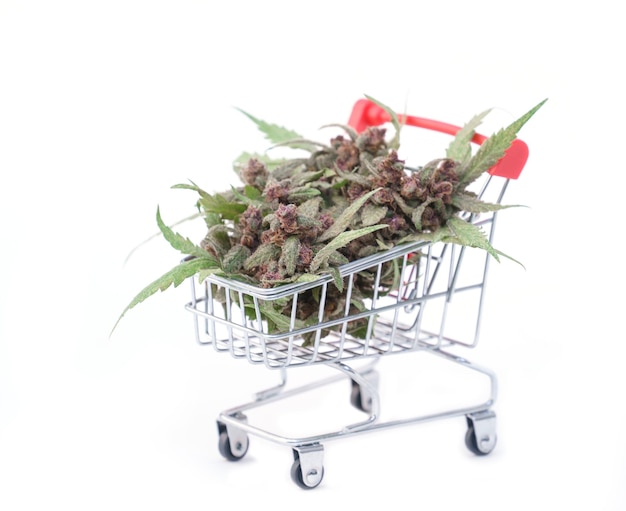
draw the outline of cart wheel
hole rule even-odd
[[[247,452],[249,444],[247,435],[241,431],[237,431],[234,440],[231,437],[228,432],[226,425],[218,421],[218,431],[219,435],[218,444],[218,448],[221,455],[226,459],[230,461],[238,461],[244,457]]]
[[[360,385],[354,381],[351,381],[351,392],[350,401],[351,405],[361,411],[365,412],[369,412],[368,406],[372,403],[364,403]]]
[[[324,472],[323,467],[320,474],[315,470],[307,475],[307,481],[310,481],[310,483],[305,482],[302,470],[301,465],[300,459],[295,459],[292,465],[291,470],[291,477],[295,484],[301,488],[309,490],[317,487],[321,482],[323,478]]]
[[[247,441],[244,443],[240,442],[236,444],[235,449],[236,455],[231,448],[231,444],[230,439],[227,433],[223,431],[219,436],[218,446],[220,454],[229,461],[238,461],[244,457],[248,449],[248,445]]]
[[[353,380],[351,380],[351,389],[350,402],[352,406],[363,412],[368,413],[372,412],[374,397],[369,389],[363,388],[360,384]],[[379,377],[377,371],[370,371],[366,376],[369,382],[373,385],[374,389],[378,388]]]
[[[483,456],[491,453],[495,446],[495,434],[492,442],[482,442],[483,447],[481,448],[479,444],[473,424],[468,424],[468,428],[466,432],[465,439],[465,443],[467,448],[474,454],[479,456]]]

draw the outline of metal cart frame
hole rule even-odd
[[[238,461],[245,455],[252,435],[290,447],[294,456],[290,477],[300,488],[309,489],[317,487],[324,476],[323,455],[325,442],[353,435],[440,419],[464,416],[468,425],[464,443],[476,455],[489,454],[497,444],[496,415],[492,409],[497,397],[497,378],[493,372],[453,353],[454,347],[473,348],[478,342],[490,257],[486,252],[452,244],[417,242],[396,247],[385,252],[343,265],[339,269],[347,294],[345,310],[338,319],[323,321],[329,286],[335,285],[331,275],[311,282],[265,289],[213,276],[199,284],[191,278],[192,298],[185,308],[193,313],[196,337],[200,344],[212,346],[216,350],[280,372],[281,380],[277,386],[258,393],[252,401],[221,412],[217,419],[220,452],[227,460]],[[489,389],[485,401],[432,414],[381,421],[377,364],[385,356],[417,351],[427,353],[487,378]],[[347,378],[351,383],[350,403],[366,414],[365,420],[321,434],[303,437],[287,437],[249,423],[245,412]],[[500,203],[510,180],[519,176],[528,156],[527,145],[517,138],[504,157],[489,172],[477,193],[481,198]],[[358,100],[348,123],[358,131],[390,121],[387,112],[369,100]],[[335,376],[291,389],[287,389],[287,369],[323,364],[338,371]],[[271,334],[262,316],[263,304],[280,303],[291,309],[289,327]],[[296,305],[303,293],[315,291],[319,304],[319,323],[308,326],[297,324]],[[366,301],[366,307],[356,313],[350,307],[353,279],[364,274],[373,281],[373,294]],[[473,304],[475,313],[462,334],[448,331],[458,323],[450,320],[453,303],[461,296],[470,298],[462,306],[467,320],[467,303]],[[451,134],[458,132],[459,127],[413,116],[398,116],[406,124]],[[483,228],[491,241],[494,235],[497,212],[466,218]],[[390,292],[381,285],[382,275],[391,267],[401,275],[399,287]],[[357,322],[363,326],[363,336],[348,335],[349,327]],[[479,144],[487,138],[477,134],[472,141]]]

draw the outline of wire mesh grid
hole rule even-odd
[[[271,369],[368,357],[377,357],[419,349],[435,349],[455,344],[473,347],[478,341],[483,295],[489,258],[485,251],[441,242],[435,244],[418,242],[398,246],[384,252],[339,267],[340,280],[327,274],[313,281],[267,289],[212,275],[201,283],[191,279],[192,299],[185,307],[194,314],[195,331],[198,342],[255,364],[262,364]],[[471,220],[491,233],[495,225],[495,212]],[[368,296],[362,296],[363,282],[370,282]],[[301,319],[303,309],[309,311],[307,322]],[[448,319],[454,308],[454,321]]]

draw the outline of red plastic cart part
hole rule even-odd
[[[492,175],[512,179],[517,179],[526,163],[528,158],[529,151],[526,143],[519,139],[515,139],[502,158],[488,172]],[[354,106],[348,124],[358,132],[362,132],[369,127],[381,125],[391,121],[391,116],[380,106],[367,99],[359,99]],[[421,117],[398,115],[399,121],[408,125],[440,132],[454,136],[461,128],[457,126]],[[482,144],[488,137],[476,133],[472,139],[472,143]]]

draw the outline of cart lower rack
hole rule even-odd
[[[342,300],[336,300],[337,280],[329,275],[313,281],[267,289],[213,276],[199,284],[192,280],[192,300],[185,306],[193,314],[197,340],[202,344],[280,373],[281,383],[275,387],[257,394],[252,401],[221,412],[217,419],[220,453],[229,461],[241,460],[248,450],[249,434],[292,448],[294,457],[291,472],[292,480],[303,489],[316,488],[324,476],[323,454],[325,442],[354,435],[452,417],[465,417],[467,424],[465,441],[469,450],[478,455],[490,454],[496,444],[496,416],[492,409],[497,396],[497,381],[494,373],[454,353],[457,348],[473,348],[478,342],[484,293],[489,267],[489,255],[484,251],[451,244],[419,242],[405,245],[341,266]],[[381,421],[377,364],[384,357],[410,352],[422,352],[485,378],[488,386],[487,396],[479,402],[435,413]],[[250,423],[246,414],[249,410],[320,388],[327,384],[346,379],[351,383],[350,403],[366,415],[363,420],[325,433],[297,438],[281,435]],[[500,203],[510,179],[517,178],[526,160],[527,150],[523,142],[517,140],[503,159],[490,172],[478,195],[491,194],[490,201]],[[338,372],[332,377],[288,390],[286,373],[292,369],[322,364]],[[361,100],[355,104],[350,124],[357,129],[386,122],[385,112],[372,102]],[[460,128],[419,118],[406,116],[405,123],[454,134]],[[300,324],[297,313],[299,303],[313,303],[318,307],[318,321],[313,324]],[[372,282],[370,295],[361,300],[358,308],[353,307],[356,279],[367,279]],[[278,307],[287,311],[288,324],[269,329],[266,313]],[[493,212],[469,220],[482,226],[492,240],[497,214]],[[330,320],[323,312],[338,307]],[[393,288],[389,285],[390,277],[396,282]]]

